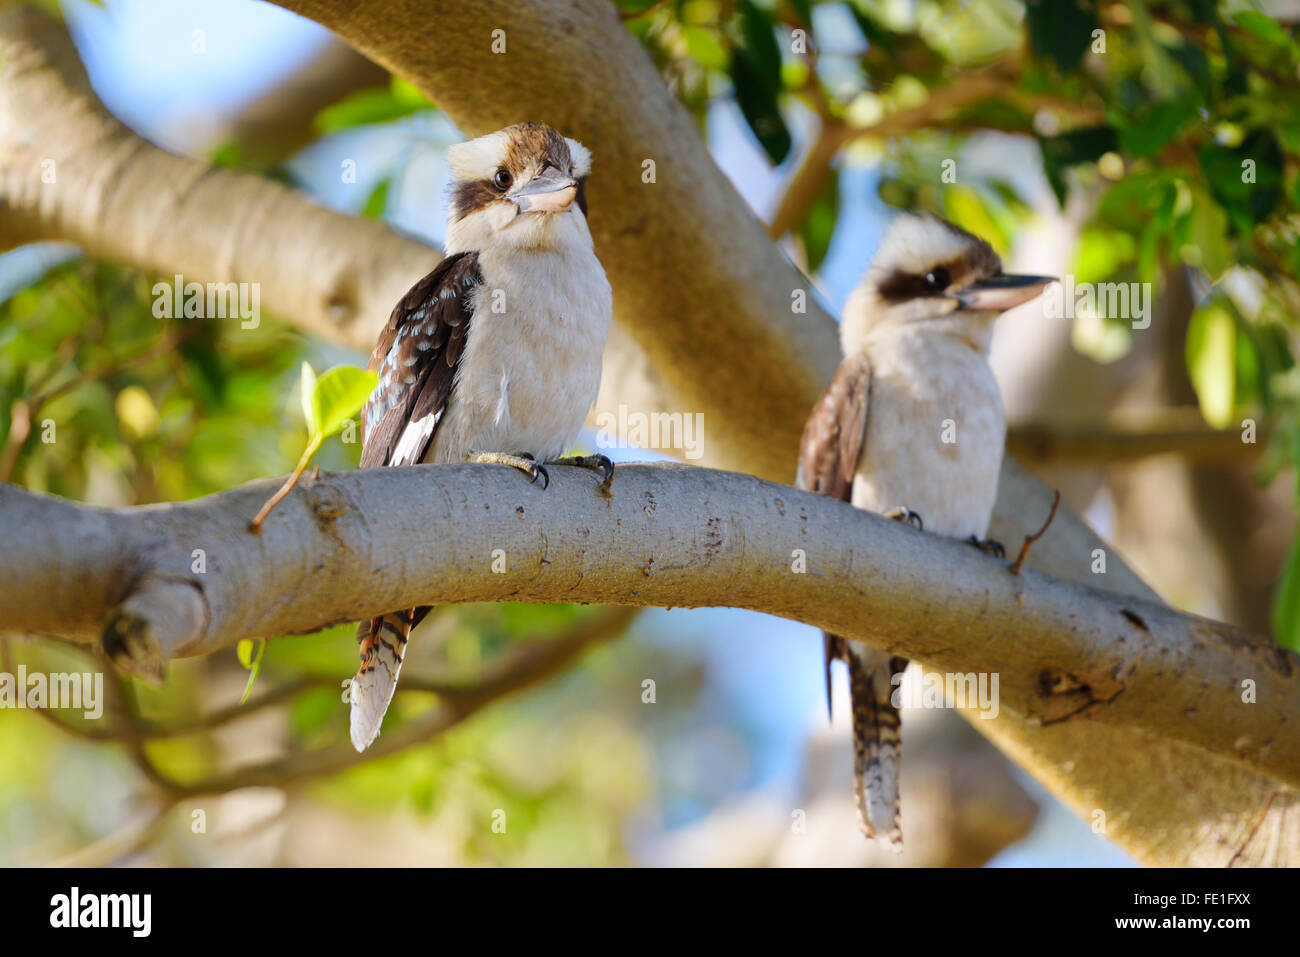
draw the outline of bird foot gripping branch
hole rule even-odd
[[[602,477],[602,481],[599,487],[600,492],[607,497],[612,495],[612,485],[615,469],[614,463],[607,457],[602,454],[571,456],[556,460],[553,464],[562,465],[598,471]]]

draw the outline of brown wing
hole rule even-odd
[[[465,344],[477,290],[483,285],[477,253],[467,252],[446,257],[431,272],[412,287],[396,305],[371,355],[368,368],[379,373],[379,383],[363,409],[364,432],[361,468],[419,463],[429,446],[451,392],[457,365]]]
[[[803,433],[797,483],[799,487],[845,501],[851,501],[853,478],[866,438],[866,428],[871,386],[871,369],[865,354],[847,358],[837,370],[826,391],[810,414]],[[824,632],[824,661],[828,714],[831,709],[831,662],[837,659],[849,661],[849,648],[844,639]]]
[[[871,385],[871,370],[866,356],[856,356],[845,360],[837,371],[823,396],[811,412],[803,433],[798,478],[798,487],[846,501],[850,501],[854,473],[864,444]]]

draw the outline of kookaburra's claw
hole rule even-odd
[[[473,454],[468,461],[476,463],[498,464],[511,466],[523,472],[529,476],[531,482],[535,484],[540,480],[543,490],[549,486],[549,475],[544,466],[536,462],[532,456],[527,454],[515,454],[496,452],[483,452]]]
[[[982,540],[973,535],[967,539],[967,543],[987,554],[1000,559],[1005,558],[1006,553],[1004,546],[1000,543],[992,539],[986,539]]]
[[[603,479],[600,489],[603,494],[610,495],[615,468],[614,463],[607,457],[602,454],[593,455],[564,457],[556,460],[551,464],[563,465],[584,468],[600,472]]]
[[[911,509],[904,507],[898,507],[884,513],[885,517],[908,524],[919,530],[924,530],[924,524],[921,515]]]

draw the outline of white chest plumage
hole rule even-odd
[[[921,515],[926,531],[963,538],[985,538],[995,501],[1006,432],[1005,416],[998,386],[984,354],[956,337],[938,334],[917,325],[887,330],[868,345],[872,375],[865,441],[853,484],[852,503],[857,507],[883,512],[904,506]]]
[[[462,461],[473,452],[527,453],[542,461],[558,457],[574,445],[599,388],[602,358],[612,314],[611,288],[588,240],[586,244],[566,243],[547,249],[489,249],[478,254],[483,283],[477,292],[465,346],[447,408],[424,460],[433,463]]]

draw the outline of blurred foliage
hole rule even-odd
[[[393,77],[388,88],[368,89],[359,91],[320,112],[316,118],[315,125],[320,132],[327,134],[363,126],[390,122],[424,110],[432,109],[432,105],[415,86],[399,78]]]
[[[1261,478],[1300,463],[1300,374],[1295,367],[1300,288],[1300,46],[1294,24],[1282,24],[1244,2],[1197,1],[1115,3],[1092,0],[848,0],[844,2],[678,0],[652,5],[622,3],[630,24],[701,126],[711,103],[731,96],[770,162],[781,165],[791,153],[788,129],[812,121],[815,135],[844,143],[838,159],[875,165],[880,198],[891,207],[933,210],[981,236],[1004,254],[1035,213],[1037,173],[1013,165],[1001,170],[967,160],[991,132],[1021,137],[1036,144],[1043,177],[1061,208],[1072,198],[1091,210],[1071,264],[1075,283],[1150,283],[1157,296],[1171,270],[1190,269],[1206,292],[1190,321],[1186,342],[1187,370],[1207,422],[1224,429],[1256,417],[1271,437]],[[809,195],[794,232],[805,269],[815,274],[833,237],[840,202],[834,169],[826,185]],[[1135,334],[1128,318],[1089,313],[1076,316],[1075,344],[1103,362],[1125,354]],[[1291,573],[1279,593],[1278,615],[1300,606],[1300,575]],[[1299,625],[1278,628],[1279,637],[1300,649]]]
[[[285,325],[265,316],[256,330],[242,330],[238,319],[211,321],[200,318],[155,318],[151,279],[123,268],[78,260],[60,266],[0,305],[0,441],[12,458],[3,480],[70,498],[108,505],[128,505],[193,498],[282,471],[298,439],[284,427],[296,407],[293,384],[308,343]],[[354,448],[332,458],[331,468],[354,463],[360,452]],[[14,428],[25,420],[31,423],[21,436]]]

